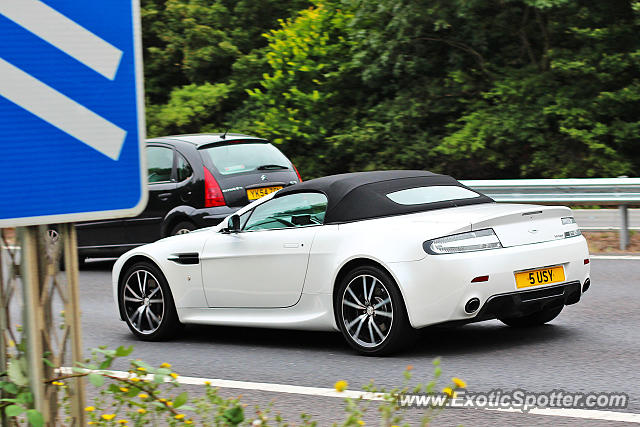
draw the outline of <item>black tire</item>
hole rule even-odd
[[[354,349],[364,355],[377,356],[387,355],[406,348],[415,336],[415,331],[410,324],[402,296],[394,280],[386,271],[374,266],[360,266],[349,272],[339,283],[334,304],[337,323],[348,344]],[[364,288],[368,290],[369,297],[365,296]]]
[[[556,318],[560,313],[564,307],[562,304],[561,306],[549,308],[543,310],[526,316],[511,318],[500,318],[499,320],[505,324],[512,327],[523,328],[539,326],[544,324]]]
[[[138,262],[127,269],[119,290],[118,300],[123,317],[132,333],[138,338],[144,341],[162,341],[172,338],[182,325],[179,321],[170,289],[165,277],[156,266],[148,262]]]
[[[191,222],[187,221],[182,221],[180,222],[174,226],[172,228],[169,235],[171,236],[181,234],[185,234],[190,232],[196,229],[196,225]]]

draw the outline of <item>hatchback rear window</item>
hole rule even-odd
[[[441,186],[432,186],[411,188],[392,192],[385,195],[394,202],[403,205],[414,205],[454,200],[465,199],[480,197],[480,194],[462,187],[443,185]]]
[[[202,155],[208,157],[211,161],[213,165],[221,175],[229,175],[246,172],[260,170],[267,170],[290,169],[290,163],[286,157],[275,147],[268,143],[238,143],[234,144],[230,144],[210,146],[200,149]]]

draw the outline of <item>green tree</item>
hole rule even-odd
[[[262,52],[270,70],[262,74],[258,87],[246,90],[250,97],[246,100],[246,115],[238,119],[238,125],[246,128],[279,144],[305,174],[318,175],[326,171],[326,163],[334,160],[332,146],[325,140],[353,107],[352,99],[353,89],[350,85],[348,56],[350,51],[346,30],[352,15],[334,2],[317,0],[312,7],[302,11],[294,18],[280,21],[280,28],[263,34],[269,43]]]
[[[506,66],[497,69],[501,73],[459,119],[450,125],[452,133],[444,139],[438,150],[449,159],[456,172],[461,173],[472,163],[478,169],[465,175],[483,177],[559,177],[610,176],[638,173],[638,133],[640,106],[638,48],[638,8],[626,1],[600,3],[564,1],[528,1],[523,12],[536,17],[532,28],[525,25],[521,35],[522,46],[527,53],[528,63],[518,67]]]
[[[348,171],[393,168],[415,168],[447,173],[463,178],[562,177],[636,175],[640,172],[639,123],[640,107],[640,2],[636,0],[488,0],[317,0],[310,2],[275,0],[255,1],[143,0],[143,18],[148,100],[148,123],[151,134],[231,129],[270,138],[292,157],[305,177]]]
[[[240,86],[234,83],[232,76],[238,69],[238,78],[246,77],[248,67],[253,72],[261,70],[262,60],[250,61],[246,59],[257,56],[251,52],[265,46],[266,42],[261,35],[264,31],[276,27],[279,18],[292,15],[308,2],[300,0],[239,0],[142,0],[142,15],[148,131],[151,136],[176,132],[193,132],[224,127],[225,117],[240,105],[246,96],[244,89],[246,84],[256,83],[255,77],[248,82],[240,81]],[[197,108],[196,103],[202,103],[202,108]],[[236,61],[241,64],[234,68]]]

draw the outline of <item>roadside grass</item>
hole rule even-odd
[[[588,243],[590,254],[640,254],[640,233],[632,231],[630,232],[629,245],[626,250],[621,250],[619,247],[619,233],[616,231],[600,231],[596,232],[582,232]]]
[[[51,408],[49,425],[64,426],[76,426],[78,419],[73,417],[71,408],[72,392],[67,383],[77,377],[85,377],[93,389],[93,397],[83,411],[90,426],[176,426],[195,425],[207,427],[247,426],[278,427],[299,425],[316,427],[320,424],[305,413],[299,413],[299,419],[292,423],[273,411],[273,403],[265,402],[251,409],[237,397],[226,397],[208,381],[204,381],[204,392],[193,394],[192,389],[178,381],[179,376],[167,361],[155,367],[139,359],[130,359],[128,372],[110,370],[114,361],[130,356],[134,348],[121,346],[114,350],[103,347],[92,349],[92,356],[72,369],[64,368],[58,369],[55,377],[44,381],[53,392],[49,401]],[[365,425],[364,415],[374,413],[381,427],[408,426],[403,396],[425,395],[434,398],[433,402],[420,406],[420,426],[427,426],[468,383],[454,376],[450,381],[443,380],[439,357],[432,361],[432,379],[427,383],[417,383],[413,380],[412,365],[406,366],[398,386],[391,389],[380,388],[372,381],[363,387],[362,393],[354,393],[343,379],[335,382],[334,389],[338,396],[344,394],[343,403],[344,412],[334,414],[333,426],[358,427]],[[0,403],[1,418],[14,426],[30,425],[34,427],[45,427],[44,415],[33,408],[33,397],[30,392],[24,339],[8,354],[10,359],[8,372],[0,375],[0,388],[5,396]]]

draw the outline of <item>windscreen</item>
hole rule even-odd
[[[210,159],[213,165],[221,175],[229,175],[258,170],[268,170],[289,169],[291,166],[287,158],[275,147],[268,143],[232,143],[228,144],[204,147],[199,150],[202,154]]]

